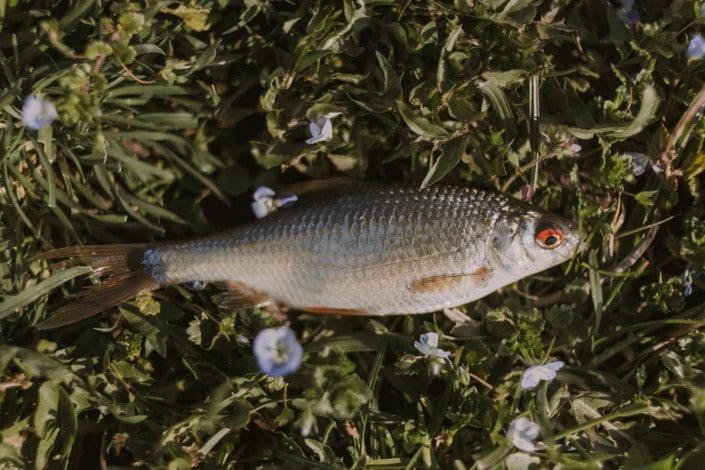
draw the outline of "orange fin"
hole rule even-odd
[[[464,283],[469,283],[473,285],[481,285],[487,280],[491,272],[489,268],[483,266],[472,272],[461,274],[454,274],[434,276],[414,281],[409,287],[410,291],[416,293],[441,293],[458,288]]]
[[[133,298],[143,291],[156,289],[159,285],[145,273],[140,273],[123,279],[116,279],[112,282],[106,282],[92,286],[85,290],[78,299],[62,307],[53,315],[37,325],[37,329],[44,330],[52,329],[72,324],[98,314],[113,306]]]
[[[268,295],[259,292],[239,282],[230,281],[225,283],[225,287],[227,291],[223,304],[228,307],[237,310],[241,310],[251,308],[255,308],[273,304],[272,300]]]
[[[340,177],[333,177],[331,178],[312,180],[295,183],[285,186],[283,192],[300,196],[336,189],[348,184],[354,183],[356,180],[350,178]]]
[[[331,307],[315,306],[310,307],[306,307],[299,309],[307,312],[316,314],[329,315],[354,316],[369,316],[370,314],[366,312],[359,310],[355,309],[339,308]]]
[[[153,290],[159,287],[159,283],[152,278],[142,265],[145,251],[145,245],[102,245],[100,246],[81,246],[60,248],[40,254],[34,259],[53,259],[70,258],[63,263],[70,263],[72,258],[90,266],[94,274],[102,278],[102,282],[88,288],[74,301],[62,307],[52,316],[37,325],[37,329],[46,330],[68,325],[96,315],[113,306],[132,298],[144,290]]]

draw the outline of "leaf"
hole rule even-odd
[[[479,89],[488,97],[494,109],[502,123],[505,129],[514,134],[515,129],[514,116],[508,100],[505,94],[497,84],[489,81],[485,81],[479,85]]]
[[[379,51],[375,51],[379,65],[382,70],[384,79],[383,95],[389,99],[394,99],[401,96],[401,83],[399,78],[389,61],[379,52]]]
[[[466,140],[464,136],[458,136],[445,141],[439,144],[440,154],[427,173],[421,185],[421,188],[426,188],[434,184],[439,181],[455,167],[459,162],[466,149]]]
[[[268,148],[267,152],[263,155],[254,157],[258,164],[267,169],[276,167],[288,162],[304,154],[311,147],[306,144],[294,142],[281,142],[275,144]]]
[[[529,469],[537,468],[541,461],[538,457],[522,452],[515,452],[506,457],[505,462],[507,470],[531,470]]]
[[[434,124],[424,117],[413,111],[407,104],[400,100],[396,101],[398,110],[408,127],[415,133],[420,136],[428,138],[438,138],[447,136],[447,131],[443,128]]]
[[[473,121],[481,118],[482,114],[475,109],[469,96],[464,91],[460,91],[456,92],[452,92],[447,100],[449,114],[454,118],[463,121]]]
[[[5,298],[0,305],[0,319],[7,317],[21,308],[28,305],[44,295],[48,294],[57,287],[77,277],[91,272],[90,267],[81,266],[77,266],[59,272],[33,286],[26,289],[19,294]]]
[[[656,114],[660,101],[655,89],[652,85],[648,85],[644,90],[641,101],[641,106],[637,115],[631,122],[620,125],[602,125],[587,129],[575,128],[568,128],[567,131],[580,139],[588,139],[596,135],[602,134],[622,140],[637,134],[643,130],[643,128],[653,120]]]
[[[75,374],[61,363],[48,356],[29,349],[17,346],[0,345],[0,369],[5,369],[8,364],[13,361],[19,369],[23,371],[31,378],[40,377],[44,377],[53,382],[62,382],[67,383],[78,378]]]
[[[172,9],[164,7],[161,11],[181,18],[186,25],[193,30],[201,32],[210,30],[210,24],[208,23],[209,9],[191,6],[187,6],[182,4],[177,7]]]
[[[658,195],[659,191],[654,190],[652,191],[643,191],[636,194],[634,198],[638,203],[645,207],[649,207],[653,206],[655,200],[657,195]]]
[[[304,48],[301,52],[293,69],[297,72],[301,72],[303,71],[315,63],[320,59],[329,55],[334,51],[328,50],[315,50],[311,51]]]
[[[51,461],[58,459],[62,460],[66,466],[77,432],[77,418],[74,406],[67,392],[58,384],[51,382],[44,382],[39,389],[37,406],[35,410],[33,423],[37,433],[41,440],[37,450],[36,460],[38,468],[43,468]]]
[[[500,72],[484,72],[482,75],[483,78],[489,82],[491,82],[500,87],[505,87],[512,84],[519,82],[523,80],[526,74],[525,70],[517,69],[513,69],[508,71]]]

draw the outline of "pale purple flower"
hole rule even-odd
[[[186,287],[189,289],[194,290],[204,290],[207,285],[207,281],[197,280],[186,283]]]
[[[577,143],[573,143],[569,148],[571,152],[576,153],[580,152],[582,149],[582,147]]]
[[[280,377],[290,375],[298,370],[302,361],[303,353],[303,349],[296,337],[295,333],[287,326],[275,328],[268,328],[260,331],[253,341],[253,352],[257,361],[259,369],[264,373],[271,376]]]
[[[622,7],[618,9],[617,13],[618,17],[622,20],[627,27],[631,27],[635,24],[640,21],[640,16],[638,11],[634,7],[635,0],[621,0]]]
[[[689,58],[694,59],[699,59],[705,56],[705,38],[701,34],[697,34],[691,39],[687,49],[687,54]]]
[[[33,95],[30,95],[25,98],[21,112],[21,118],[25,126],[33,130],[38,130],[50,126],[53,121],[59,117],[56,109],[50,101]]]
[[[333,127],[331,117],[330,115],[325,115],[309,123],[309,132],[311,137],[305,141],[308,144],[313,144],[326,141],[331,140],[333,135]]]
[[[693,277],[696,273],[691,270],[688,264],[682,274],[683,290],[683,297],[689,297],[693,292]]]
[[[445,359],[449,357],[452,353],[438,348],[438,334],[434,332],[428,332],[420,335],[419,340],[414,342],[414,347],[421,353],[426,356],[430,356]]]
[[[258,219],[263,218],[279,209],[279,208],[297,201],[298,197],[295,195],[288,195],[277,197],[275,191],[270,188],[265,186],[260,186],[253,194],[253,202],[250,204],[254,214]]]
[[[532,366],[525,370],[521,379],[521,387],[525,390],[532,390],[538,385],[540,381],[551,381],[556,378],[557,373],[565,364],[561,361],[557,361],[541,365]]]
[[[525,417],[520,417],[513,420],[510,424],[506,432],[507,439],[516,447],[521,450],[528,452],[532,452],[536,450],[536,447],[534,443],[538,437],[540,430],[538,424]]]
[[[643,174],[646,170],[652,163],[650,159],[643,153],[637,152],[626,152],[625,155],[629,157],[631,164],[633,173],[635,176],[639,176]]]

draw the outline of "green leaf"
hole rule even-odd
[[[259,156],[255,156],[257,163],[267,169],[276,167],[295,159],[305,153],[311,146],[305,143],[289,142],[280,142],[282,143],[277,143],[268,148],[267,152],[263,155]]]
[[[655,191],[643,191],[636,194],[634,198],[638,203],[645,207],[652,207],[656,198],[660,191],[653,190]]]
[[[413,111],[407,104],[400,100],[396,100],[396,104],[400,114],[407,125],[413,132],[420,136],[428,138],[439,138],[447,136],[447,131],[443,128],[433,123],[426,118]]]
[[[19,309],[28,305],[43,296],[49,293],[59,286],[79,276],[87,274],[91,272],[90,267],[81,266],[77,266],[59,272],[35,285],[24,290],[19,294],[5,298],[0,305],[0,319],[4,318],[14,313]]]
[[[507,86],[521,81],[525,78],[526,74],[525,70],[517,69],[513,69],[508,71],[500,72],[485,72],[481,75],[484,79],[500,87],[507,87]]]
[[[162,11],[181,18],[186,26],[195,31],[199,31],[200,32],[209,30],[211,26],[208,22],[208,18],[210,11],[208,8],[203,8],[192,6],[188,6],[182,4],[175,8],[162,8]]]
[[[449,114],[454,118],[463,121],[473,121],[482,118],[482,113],[475,109],[469,96],[463,91],[451,92],[447,100]]]
[[[383,95],[389,99],[395,99],[401,96],[401,83],[399,78],[391,64],[379,51],[375,51],[379,65],[382,70],[384,79]]]
[[[505,129],[507,129],[510,133],[514,133],[515,129],[514,115],[506,95],[498,85],[489,81],[485,81],[479,85],[479,89],[488,97],[493,107]]]
[[[427,173],[421,185],[422,188],[426,188],[434,184],[442,179],[446,175],[458,164],[466,149],[466,140],[464,136],[458,136],[442,142],[438,146],[440,154]]]
[[[646,86],[642,95],[641,105],[636,117],[630,122],[620,125],[602,125],[587,129],[577,128],[568,128],[567,131],[581,139],[588,139],[596,135],[602,134],[622,140],[635,135],[642,131],[645,126],[651,122],[654,118],[660,102],[659,98],[654,87],[650,85]]]
[[[78,427],[75,409],[67,392],[58,384],[51,382],[45,382],[39,388],[37,406],[35,410],[33,423],[37,433],[41,440],[37,450],[36,460],[38,468],[43,468],[52,461],[59,460],[63,462],[63,467],[66,468]]]

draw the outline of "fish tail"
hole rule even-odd
[[[90,267],[95,275],[102,278],[102,282],[85,289],[76,300],[58,309],[55,314],[37,325],[40,330],[51,329],[71,324],[101,313],[109,308],[134,297],[141,291],[152,291],[160,286],[160,280],[152,274],[145,264],[146,255],[149,251],[147,245],[127,244],[115,244],[113,245],[101,245],[66,247],[48,251],[38,255],[34,259],[56,260],[63,259],[65,264],[84,264]]]

